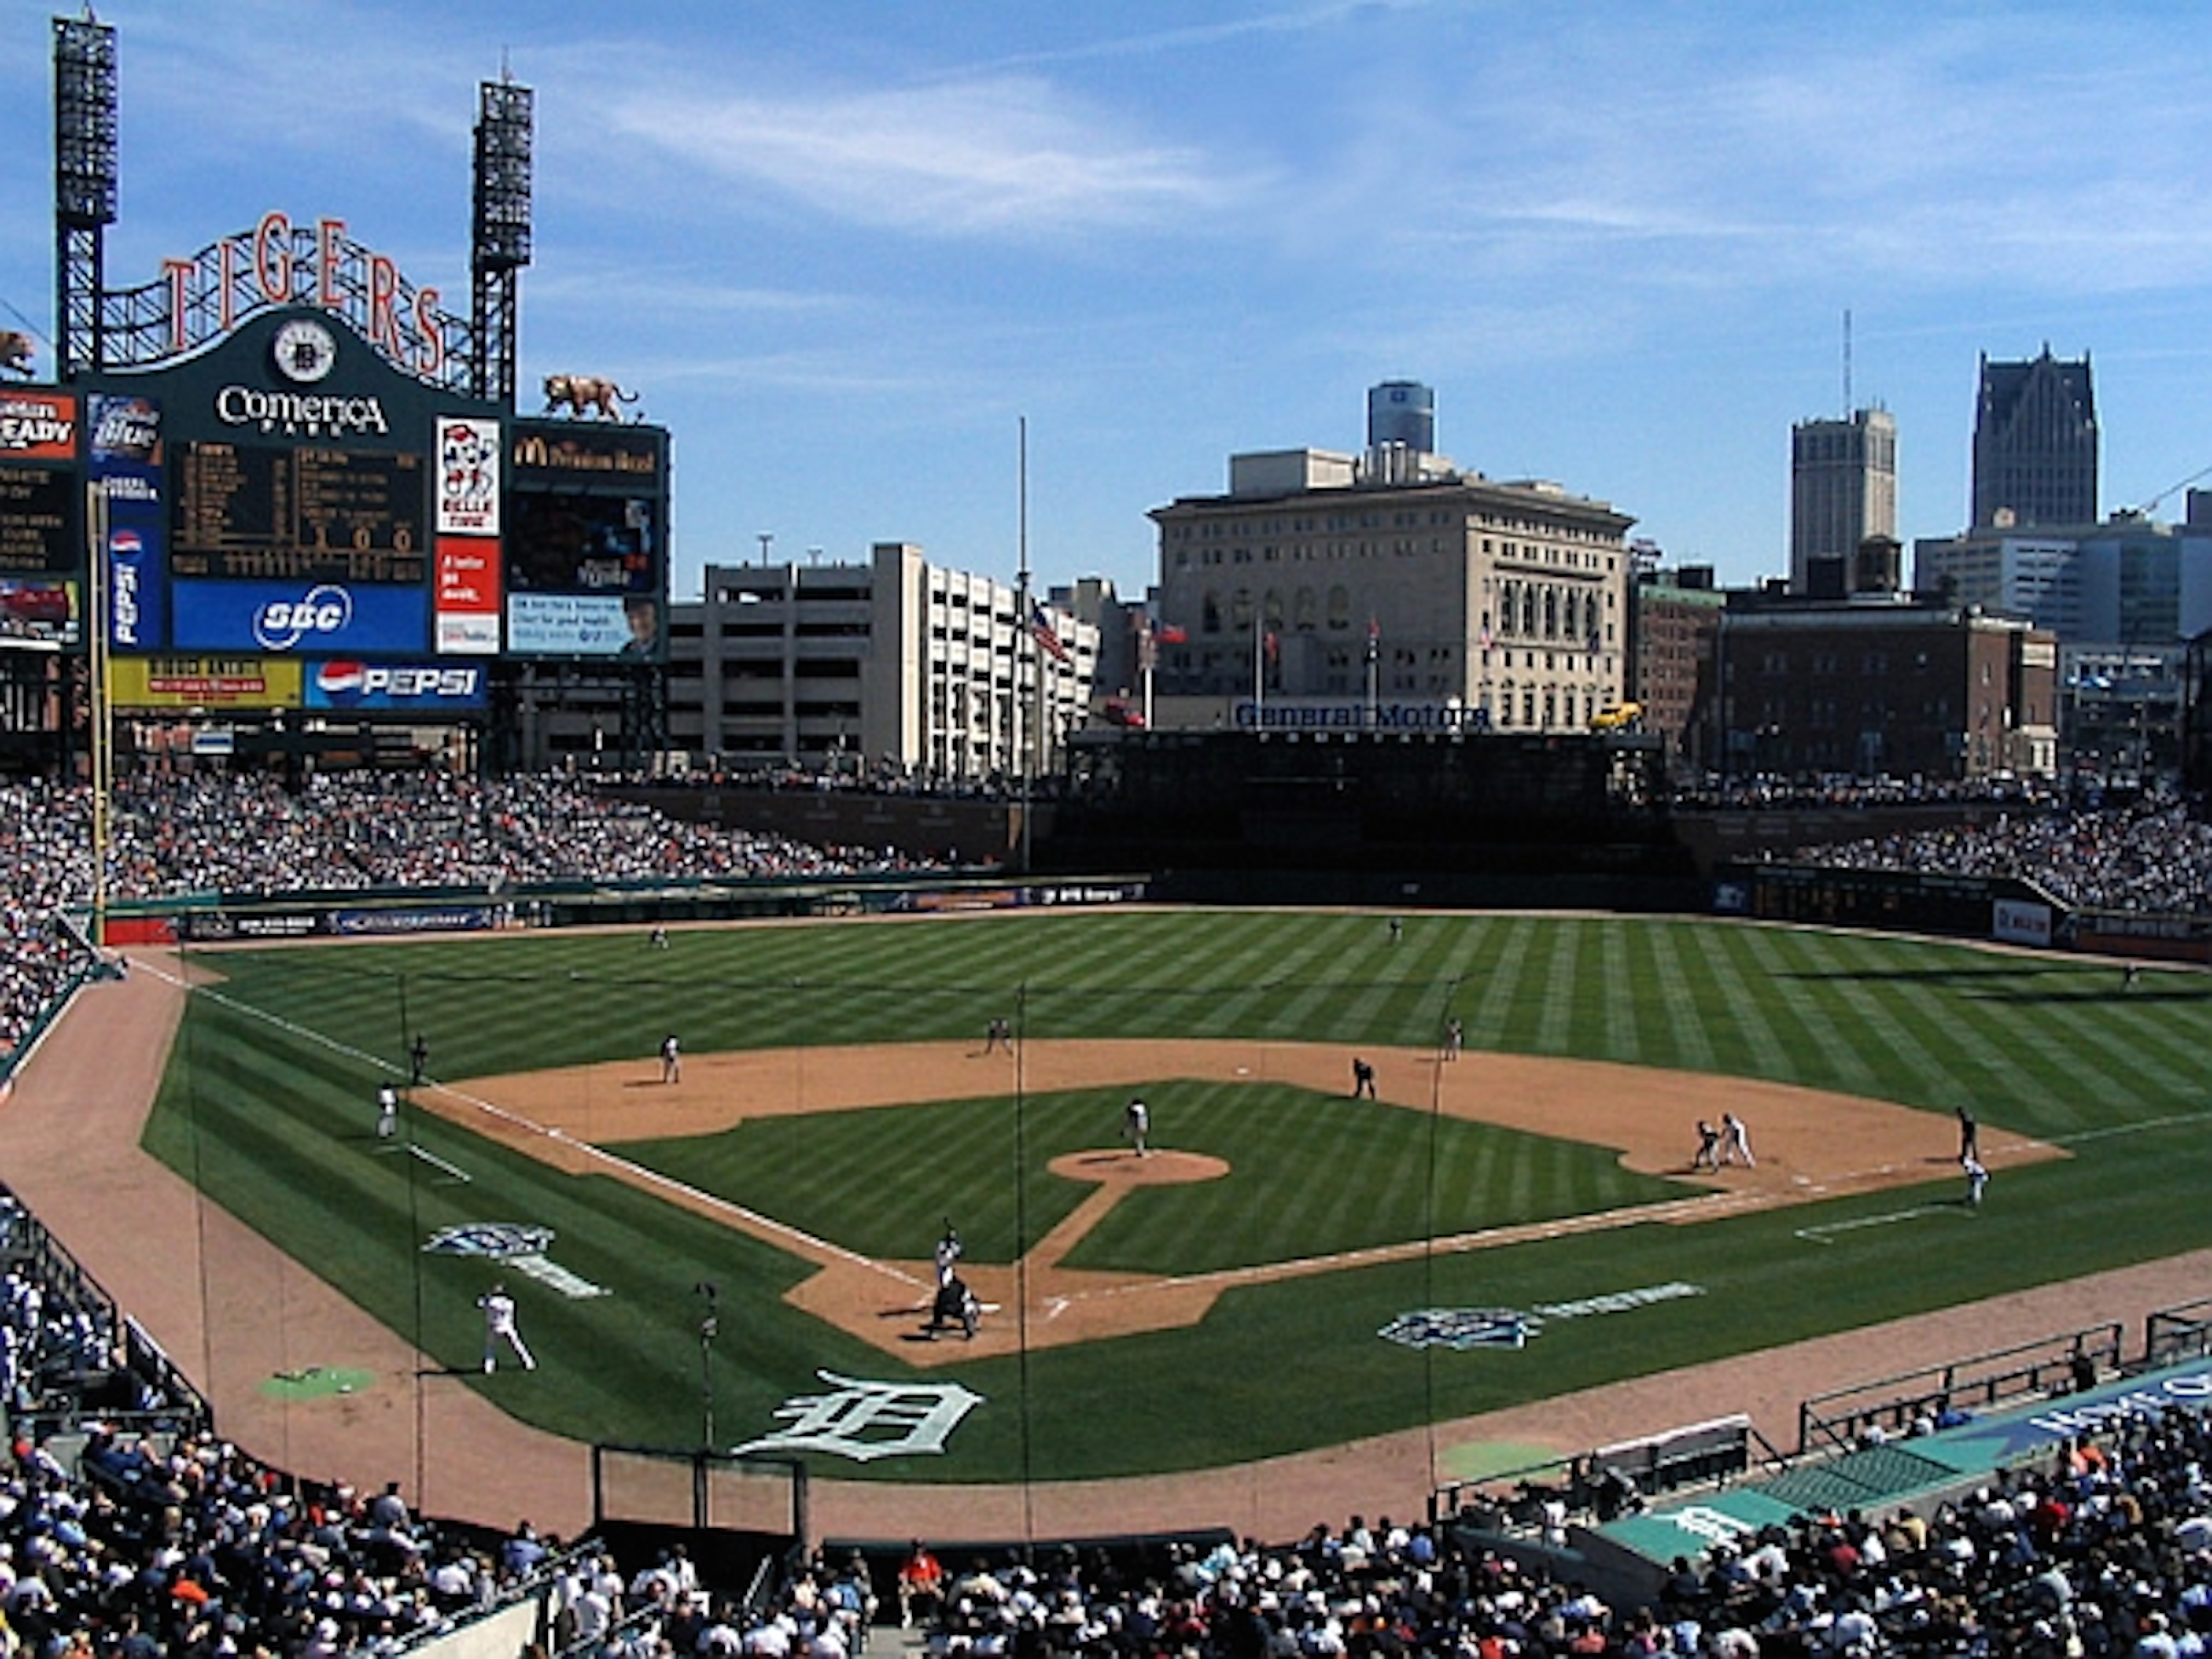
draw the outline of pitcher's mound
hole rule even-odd
[[[1206,1155],[1157,1149],[1141,1156],[1126,1147],[1081,1151],[1054,1159],[1048,1167],[1053,1175],[1066,1180],[1105,1184],[1140,1185],[1187,1184],[1218,1179],[1231,1172],[1227,1161]]]

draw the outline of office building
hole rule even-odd
[[[1626,696],[1631,517],[1547,481],[1495,482],[1430,452],[1393,442],[1355,456],[1317,448],[1232,455],[1226,494],[1184,497],[1152,512],[1159,536],[1158,722],[1163,726],[1291,729],[1578,731]]]
[[[1973,444],[1970,529],[2092,525],[2099,521],[2099,435],[2089,358],[2071,362],[2054,359],[2046,343],[2039,356],[2028,362],[1998,362],[1982,356]]]
[[[877,544],[866,563],[708,565],[701,599],[672,605],[668,705],[670,738],[678,749],[731,769],[791,763],[813,769],[906,776],[937,782],[999,782],[1056,771],[1065,738],[1085,720],[1100,643],[1098,629],[1049,604],[1035,603],[1024,617],[1018,589],[993,578],[934,565],[911,544]]]
[[[1894,420],[1885,410],[1869,409],[1856,411],[1847,419],[1809,419],[1793,427],[1790,588],[1794,593],[1838,599],[1851,589],[1853,562],[1863,543],[1870,538],[1896,536],[1897,433]]]

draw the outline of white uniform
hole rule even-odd
[[[1723,1125],[1725,1139],[1721,1152],[1719,1162],[1725,1165],[1740,1160],[1746,1168],[1755,1167],[1756,1161],[1748,1145],[1747,1128],[1742,1121],[1732,1113],[1723,1115]]]
[[[518,1331],[515,1304],[501,1285],[496,1285],[477,1301],[485,1318],[485,1333],[483,1369],[488,1374],[496,1370],[497,1346],[502,1340],[513,1352],[526,1370],[535,1370],[535,1360]]]
[[[673,1083],[680,1081],[680,1048],[678,1037],[673,1033],[665,1038],[660,1048],[661,1067],[661,1079],[663,1083]]]
[[[392,1139],[396,1134],[398,1099],[396,1089],[387,1084],[379,1088],[378,1094],[379,1116],[376,1127],[377,1136],[381,1139]]]
[[[1131,1099],[1125,1110],[1125,1135],[1139,1157],[1146,1156],[1149,1119],[1148,1107],[1139,1099]]]

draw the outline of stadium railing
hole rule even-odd
[[[1940,1423],[1952,1414],[2077,1390],[2095,1376],[2120,1370],[2125,1362],[2123,1326],[2117,1320],[1828,1391],[1800,1403],[1796,1456],[1846,1450],[1863,1443],[1871,1431],[1901,1437],[1923,1418]]]

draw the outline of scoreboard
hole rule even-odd
[[[423,455],[307,447],[289,449],[223,442],[189,442],[179,445],[172,464],[175,504],[169,569],[175,577],[422,585],[429,568],[425,529]]]

